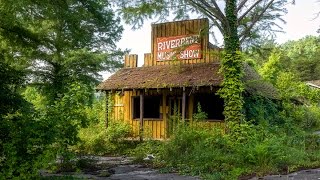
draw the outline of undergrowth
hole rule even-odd
[[[174,168],[182,173],[194,175],[199,175],[207,179],[236,179],[242,176],[253,174],[260,176],[272,173],[287,173],[298,169],[301,167],[316,166],[320,165],[320,152],[315,149],[319,147],[319,137],[315,136],[313,140],[308,138],[312,143],[306,141],[307,134],[298,134],[289,136],[279,128],[277,133],[273,133],[264,127],[257,125],[253,125],[249,123],[244,123],[240,125],[228,124],[232,130],[227,134],[221,133],[221,129],[215,128],[211,128],[205,129],[192,126],[181,125],[174,134],[170,141],[165,142],[161,150],[159,159],[168,167]]]
[[[136,146],[136,142],[126,140],[126,138],[130,136],[131,130],[130,126],[125,123],[120,121],[120,122],[111,123],[107,128],[99,123],[91,125],[87,128],[81,129],[79,132],[79,136],[81,141],[74,147],[75,152],[82,154],[105,155],[117,155],[126,154],[129,148],[130,149]]]

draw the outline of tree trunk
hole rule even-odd
[[[240,48],[238,33],[237,28],[237,0],[227,0],[226,3],[225,13],[226,15],[227,23],[224,28],[224,33],[225,53],[222,62],[222,67],[224,78],[223,87],[220,91],[220,95],[224,100],[225,107],[224,108],[224,114],[226,122],[233,122],[240,123],[243,118],[242,110],[243,104],[243,100],[242,93],[244,89],[241,79],[243,73],[241,57],[239,52]]]

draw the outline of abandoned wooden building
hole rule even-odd
[[[152,24],[151,37],[151,53],[144,54],[144,65],[141,67],[137,67],[138,55],[126,55],[124,61],[124,67],[111,76],[97,87],[97,89],[112,94],[112,111],[108,111],[109,120],[126,122],[132,126],[133,136],[137,137],[140,135],[148,136],[154,139],[164,139],[168,137],[173,128],[172,117],[178,114],[182,122],[193,122],[193,113],[197,112],[197,107],[199,103],[203,111],[207,113],[207,120],[213,124],[218,126],[223,125],[224,121],[223,110],[223,100],[216,93],[222,82],[222,76],[219,72],[219,53],[220,49],[215,47],[209,43],[209,35],[208,30],[209,26],[208,19],[198,19],[194,20],[189,20],[156,24]],[[246,75],[244,79],[257,79],[254,71],[249,66],[245,66]],[[250,90],[255,91],[260,88],[261,84],[252,83]],[[266,89],[264,93],[269,93],[268,88],[261,88]]]

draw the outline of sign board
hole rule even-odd
[[[156,40],[156,49],[155,47],[156,55],[156,59],[159,61],[172,60],[179,59],[177,60],[190,59],[200,59],[202,55],[201,54],[201,41],[200,36],[196,34],[191,34],[193,35],[185,35],[166,37],[158,37]]]

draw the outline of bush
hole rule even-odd
[[[106,128],[105,124],[100,122],[97,124],[93,124],[86,128],[80,129],[79,133],[79,137],[81,141],[78,145],[74,147],[75,151],[80,153],[89,154],[101,155],[110,154],[116,154],[123,153],[128,146],[130,146],[130,143],[125,143],[125,138],[129,136],[131,131],[130,125],[129,125],[121,121],[109,124],[108,128]]]

